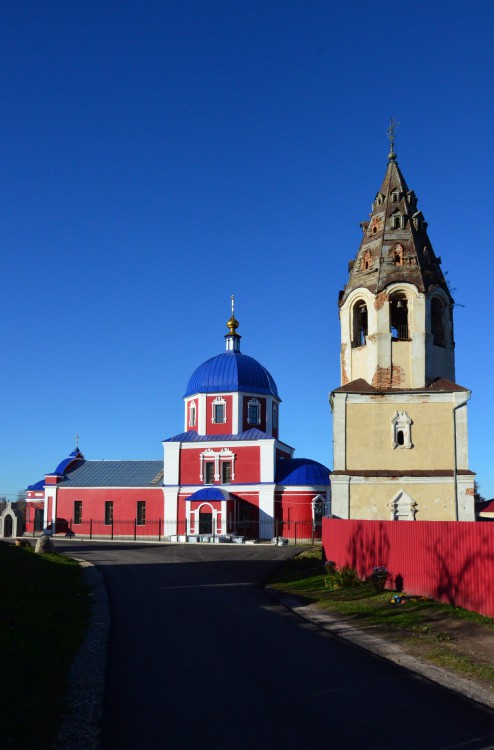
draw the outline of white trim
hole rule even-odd
[[[226,399],[222,396],[216,396],[213,400],[211,404],[211,424],[225,424],[228,418],[227,411],[227,403]],[[216,421],[215,416],[215,410],[216,406],[223,406],[223,420],[219,421]]]
[[[232,424],[231,428],[232,434],[237,434],[241,431],[239,419],[240,401],[239,393],[232,393]]]
[[[198,421],[197,419],[198,427],[198,434],[207,434],[207,394],[202,393],[197,395],[198,405]]]
[[[250,397],[247,402],[247,425],[253,425],[260,426],[261,422],[262,405],[260,400],[256,397]],[[253,421],[250,420],[250,407],[256,407],[257,420]]]
[[[179,482],[179,468],[180,452],[181,442],[163,442],[164,454],[164,460],[163,483],[165,485],[177,485]]]
[[[200,471],[199,476],[200,482],[204,482],[204,463],[214,461],[214,481],[218,483],[221,479],[220,463],[227,461],[231,461],[231,480],[233,483],[235,476],[235,466],[236,454],[232,452],[229,448],[223,448],[219,450],[209,448],[200,453]]]
[[[450,483],[454,484],[454,476],[434,476],[432,473],[426,476],[412,477],[414,476],[357,476],[349,473],[344,475],[331,475],[331,483],[333,488],[338,481],[343,478],[351,479],[351,484],[437,484],[446,484]],[[460,475],[460,477],[464,476],[472,478],[472,475]]]
[[[413,420],[408,415],[405,411],[397,411],[391,420],[392,430],[392,444],[394,449],[409,449],[413,448],[413,444],[411,440],[411,425],[413,424]],[[398,439],[399,433],[401,433],[403,437],[403,443],[400,443]]]
[[[415,521],[415,515],[417,511],[417,503],[404,490],[400,489],[391,500],[389,504],[391,511],[391,520],[396,521],[404,520]]]
[[[426,398],[429,403],[451,403],[462,397],[467,401],[470,397],[470,391],[466,392],[453,391],[447,392],[430,392],[422,389],[419,393],[400,388],[400,394],[391,393],[384,391],[378,391],[366,394],[361,394],[343,391],[340,393],[345,395],[350,403],[383,403],[383,402],[400,404],[423,403]],[[334,391],[334,396],[340,395]],[[375,400],[380,398],[380,402]]]

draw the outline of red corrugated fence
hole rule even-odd
[[[385,565],[391,573],[393,587],[397,576],[401,576],[405,593],[425,596],[494,617],[494,523],[466,522],[411,522],[323,519],[323,547],[327,559],[332,560],[340,567],[350,564],[363,579],[370,574],[374,566]]]

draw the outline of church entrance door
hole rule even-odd
[[[200,512],[199,517],[199,534],[212,534],[213,530],[213,514],[210,512]]]

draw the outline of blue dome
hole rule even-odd
[[[330,485],[329,469],[314,460],[302,458],[293,458],[291,459],[281,459],[277,461],[275,483],[285,485]]]
[[[258,361],[251,357],[235,351],[227,351],[208,360],[198,367],[189,380],[184,397],[199,393],[244,392],[271,395],[279,399],[276,383],[270,374]]]

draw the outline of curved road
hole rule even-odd
[[[348,748],[453,749],[494,748],[494,713],[379,658],[297,617],[273,600],[260,585],[295,550],[286,547],[225,545],[132,545],[71,542],[56,548],[87,559],[100,567],[109,593],[111,619],[103,724],[103,750],[214,748],[252,748],[259,745],[287,750],[294,748]]]

